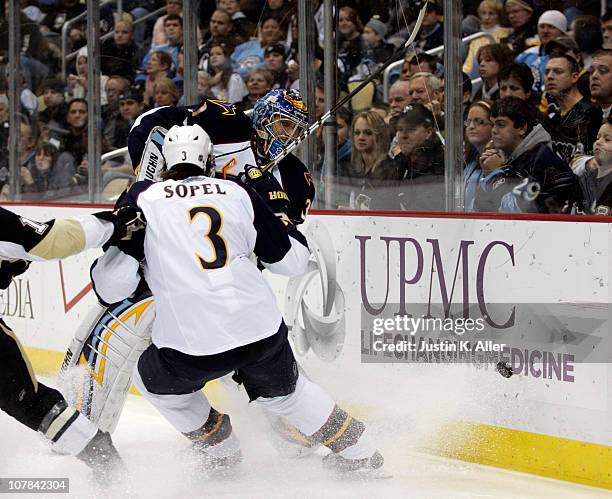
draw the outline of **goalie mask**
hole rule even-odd
[[[214,171],[213,145],[209,136],[200,125],[181,126],[175,125],[168,132],[164,140],[163,153],[166,163],[167,169],[170,170],[180,164],[187,164],[194,165],[203,170],[205,176],[211,176]]]
[[[253,127],[253,147],[258,163],[262,165],[278,157],[287,145],[300,136],[308,126],[308,110],[299,92],[295,90],[276,89],[269,92],[255,104],[251,118]]]

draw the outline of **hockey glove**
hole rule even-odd
[[[143,213],[137,206],[123,206],[111,212],[100,212],[93,214],[101,219],[113,223],[114,227],[114,232],[108,242],[112,244],[121,241],[126,241],[131,239],[134,233],[143,230],[146,226],[146,221]]]
[[[271,210],[278,216],[285,219],[289,206],[289,198],[275,177],[269,172],[263,172],[260,168],[250,165],[246,165],[243,177],[243,182],[255,190],[266,203]]]
[[[28,268],[31,262],[24,260],[2,260],[0,264],[0,289],[4,289],[8,288],[13,278],[14,277],[23,274]]]

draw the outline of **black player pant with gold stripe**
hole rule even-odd
[[[0,318],[0,409],[30,428],[34,430],[38,430],[44,418],[55,404],[65,401],[60,392],[37,381],[32,368],[21,344],[9,327]]]

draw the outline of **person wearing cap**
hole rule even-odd
[[[407,106],[397,119],[396,128],[396,138],[400,151],[393,159],[389,158],[384,167],[396,169],[399,180],[399,186],[395,200],[396,208],[401,210],[432,211],[444,211],[444,151],[441,143],[435,132],[435,124],[434,117],[431,111],[421,103],[414,103]]]
[[[138,88],[132,87],[127,87],[119,96],[119,107],[120,117],[117,121],[113,143],[116,148],[126,147],[129,132],[137,117],[141,115],[144,111],[143,93]]]
[[[547,63],[545,87],[549,102],[547,114],[549,119],[547,131],[554,137],[553,149],[568,165],[576,154],[590,154],[597,136],[597,132],[602,120],[602,110],[581,94],[577,87],[580,69],[575,59],[569,55],[563,54],[551,58]]]
[[[264,67],[273,74],[274,80],[273,89],[278,88],[289,88],[289,79],[287,71],[287,66],[285,62],[286,52],[285,48],[280,42],[267,46],[264,52]]]
[[[553,57],[561,55],[568,55],[576,60],[581,69],[579,76],[579,80],[577,85],[580,92],[584,97],[590,98],[589,77],[588,68],[584,67],[583,62],[579,47],[572,37],[566,36],[562,36],[553,40],[548,43],[545,50],[547,55],[552,58]],[[546,96],[543,94],[540,109],[544,112],[546,112],[547,106]]]
[[[526,0],[506,0],[505,5],[505,12],[512,31],[505,42],[509,44],[514,55],[517,56],[536,41],[535,37],[537,33],[537,25],[533,8]]]
[[[349,77],[349,81],[363,81],[370,75],[378,70],[383,63],[393,54],[395,50],[394,46],[385,42],[384,38],[387,32],[387,28],[385,24],[381,22],[378,16],[374,16],[366,25],[361,36],[361,61]]]
[[[543,13],[538,20],[538,37],[540,42],[540,46],[535,46],[525,50],[516,58],[516,62],[526,64],[531,67],[534,72],[534,91],[539,92],[543,91],[544,82],[545,76],[544,72],[549,58],[545,51],[546,45],[551,41],[565,35],[568,27],[567,19],[564,14],[556,10],[550,10]]]

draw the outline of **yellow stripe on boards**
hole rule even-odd
[[[481,424],[458,422],[452,422],[441,429],[423,449],[436,455],[567,481],[612,490],[612,447],[603,445],[517,430]]]

